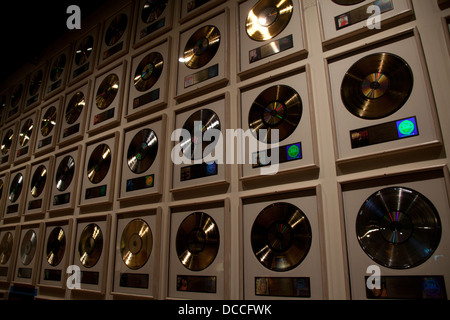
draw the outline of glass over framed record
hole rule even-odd
[[[108,172],[110,168],[111,162],[111,148],[106,144],[100,144],[95,147],[90,156],[87,167],[87,176],[90,181],[94,184],[100,183],[104,179]]]
[[[139,269],[146,264],[152,252],[153,240],[152,232],[147,222],[141,219],[132,219],[125,227],[122,233],[120,244],[120,251],[123,263],[129,268],[133,270]]]
[[[78,255],[79,260],[83,266],[87,268],[91,268],[95,266],[99,260],[103,250],[103,233],[100,227],[95,223],[90,223],[81,232],[79,240],[77,249]]]
[[[362,205],[356,218],[356,232],[359,244],[366,254],[377,263],[388,268],[397,269],[409,269],[421,264],[431,257],[438,246],[441,238],[442,228],[439,215],[433,203],[422,194],[412,189],[404,187],[389,187],[378,191],[371,195]]]
[[[46,246],[46,260],[49,265],[54,267],[58,266],[61,262],[64,256],[66,247],[66,233],[62,227],[54,227],[50,233],[47,239]]]
[[[128,147],[127,156],[127,164],[130,170],[135,173],[138,174],[142,173],[148,170],[155,160],[157,155],[158,149],[158,138],[156,134],[152,129],[148,128],[144,128],[139,131],[135,134]]]

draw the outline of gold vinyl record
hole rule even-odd
[[[39,89],[41,86],[43,78],[43,72],[40,68],[40,70],[38,70],[31,76],[30,81],[28,92],[29,92],[30,96],[33,96],[37,94]]]
[[[185,64],[188,68],[195,69],[200,68],[204,66],[214,57],[217,52],[220,45],[221,35],[219,30],[216,26],[208,25],[198,29],[188,40],[184,49],[184,53],[183,60]]]
[[[152,233],[148,224],[143,219],[134,219],[127,224],[122,233],[120,248],[122,259],[127,267],[134,270],[140,269],[148,260],[151,254],[153,242]]]
[[[274,129],[278,129],[279,141],[284,140],[292,134],[299,124],[302,114],[302,101],[300,95],[291,87],[284,85],[276,85],[266,89],[257,96],[250,109],[248,117],[249,126],[253,135],[262,142],[267,143],[272,143],[271,132]],[[259,131],[263,129],[268,130],[263,134]]]
[[[276,0],[260,0],[250,11],[246,20],[246,30],[249,37],[254,40],[259,41],[263,41],[271,39],[283,31],[288,24],[291,18],[293,10],[293,4],[291,0],[286,0],[282,1]]]
[[[65,54],[61,54],[54,61],[50,71],[50,78],[52,82],[53,82],[59,79],[61,76],[64,70],[66,63],[66,56]]]
[[[12,181],[10,182],[9,199],[12,203],[16,202],[18,199],[21,193],[23,186],[23,182],[24,178],[22,174],[21,173],[17,173],[14,177]]]
[[[366,0],[331,0],[335,3],[339,5],[354,5],[362,2]]]
[[[135,88],[139,91],[146,91],[152,87],[158,80],[162,72],[164,64],[163,56],[158,52],[152,52],[144,57],[139,64],[135,72],[134,79],[134,84]]]
[[[23,84],[21,83],[15,87],[12,94],[11,95],[10,102],[11,108],[14,108],[18,106],[18,102],[19,103],[23,93]]]
[[[8,129],[10,130],[6,131],[3,137],[2,143],[1,146],[1,151],[2,155],[7,155],[11,147],[14,136],[14,132],[12,129]]]
[[[103,237],[101,229],[97,224],[91,223],[86,226],[83,230],[80,236],[78,247],[79,258],[81,263],[84,267],[89,268],[94,267],[97,263],[101,255],[103,247]]]
[[[279,202],[270,205],[263,209],[256,218],[251,229],[251,243],[252,249],[257,259],[262,265],[270,270],[279,272],[291,270],[298,266],[305,258],[310,250],[312,238],[312,233],[310,224],[305,214],[298,208],[294,205],[284,202]]]
[[[8,262],[10,257],[11,257],[13,244],[13,236],[10,232],[6,232],[3,236],[3,237],[0,243],[0,264],[4,265]]]
[[[438,212],[431,201],[417,191],[403,187],[389,187],[373,193],[363,204],[358,213],[356,221],[356,232],[359,244],[366,254],[377,263],[385,267],[395,269],[407,269],[415,267],[423,263],[432,256],[439,244],[441,238],[442,228]]]
[[[29,120],[26,120],[21,129],[19,133],[19,145],[22,147],[26,146],[31,138],[31,136],[33,129],[34,126],[33,121],[32,119],[27,119]]]
[[[76,65],[80,66],[84,64],[89,58],[93,51],[94,41],[94,40],[93,36],[89,35],[90,36],[85,37],[79,45],[76,51],[75,52],[75,61]]]
[[[34,172],[31,181],[30,187],[31,191],[31,195],[36,198],[37,197],[41,194],[44,189],[46,183],[47,177],[47,169],[44,165],[40,165]]]
[[[55,227],[50,233],[47,241],[46,252],[46,257],[47,261],[50,265],[54,267],[58,265],[62,260],[64,256],[66,245],[66,238],[64,230],[60,227]]]
[[[99,87],[97,91],[96,98],[96,103],[97,107],[101,110],[106,109],[114,100],[118,92],[119,86],[119,77],[115,74],[110,74],[104,78]]]
[[[111,150],[109,146],[105,144],[99,144],[92,152],[88,162],[87,171],[87,175],[90,181],[94,184],[101,182],[107,174],[109,170],[111,162]]]
[[[71,98],[66,108],[65,115],[66,122],[69,124],[74,124],[77,120],[81,114],[86,102],[84,94],[78,90]]]
[[[37,236],[34,230],[28,230],[23,239],[22,242],[20,250],[20,255],[23,265],[27,265],[30,264],[34,257],[36,250],[37,240]]]
[[[376,53],[367,56],[354,63],[347,72],[344,77],[341,86],[341,94],[342,102],[349,112],[358,117],[364,119],[378,119],[386,117],[398,111],[407,101],[412,91],[413,85],[413,74],[408,63],[398,56],[390,53]]]
[[[46,111],[41,121],[41,126],[40,128],[42,136],[44,137],[48,136],[53,129],[56,124],[57,112],[57,111],[56,107],[52,106],[46,110]]]
[[[189,132],[191,139],[187,141],[182,141],[181,146],[184,155],[188,158],[192,160],[196,159],[201,159],[207,154],[204,154],[205,150],[208,147],[211,151],[218,142],[212,139],[210,139],[214,141],[208,141],[204,140],[203,137],[207,130],[215,129],[220,131],[221,127],[220,120],[217,114],[213,111],[209,109],[200,109],[189,116],[182,127]],[[195,126],[196,122],[202,123],[200,126]],[[202,138],[199,142],[197,138],[200,134]]]
[[[122,14],[117,15],[111,22],[105,34],[105,43],[109,46],[111,46],[117,43],[125,32],[128,22],[128,18],[126,14],[120,13]]]
[[[192,271],[199,271],[205,269],[214,261],[219,249],[220,239],[218,227],[213,218],[207,214],[202,212],[195,212],[186,217],[180,225],[176,237],[176,249],[179,260],[186,268]]]
[[[167,0],[147,0],[144,4],[143,9],[142,7],[141,17],[142,21],[146,23],[150,23],[158,19],[164,11],[167,5]]]
[[[128,166],[133,173],[139,174],[144,172],[148,170],[153,163],[156,157],[158,150],[158,139],[155,132],[152,130],[147,128],[141,130],[133,137],[128,148],[127,157],[127,162]]]
[[[68,188],[71,183],[74,176],[75,166],[75,160],[70,156],[65,156],[61,161],[58,167],[56,172],[55,179],[56,186],[59,191],[64,191]]]

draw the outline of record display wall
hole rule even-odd
[[[37,299],[204,299],[269,299],[294,300],[399,298],[404,299],[446,299],[450,298],[449,231],[449,109],[450,57],[448,53],[448,9],[445,1],[399,0],[195,0],[123,0],[104,5],[82,20],[82,30],[68,30],[64,37],[49,45],[31,66],[26,64],[0,85],[0,300],[8,298],[11,288],[30,286]],[[369,266],[380,267],[383,290],[368,290]],[[81,289],[72,289],[66,282],[70,264],[81,270]],[[380,30],[375,24],[374,9],[380,9]],[[264,133],[278,131],[279,142]],[[183,140],[175,134],[175,129],[184,130]]]

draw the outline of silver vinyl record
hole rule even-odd
[[[27,265],[30,264],[34,257],[36,250],[37,240],[37,236],[34,230],[28,230],[23,239],[22,242],[20,250],[20,255],[23,265]]]
[[[441,236],[441,222],[437,211],[433,204],[425,196],[414,190],[403,187],[390,187],[378,191],[371,195],[364,203],[359,211],[356,222],[356,232],[359,243],[366,254],[373,260],[383,266],[394,269],[407,269],[420,265],[431,257],[439,244]]]

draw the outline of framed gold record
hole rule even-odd
[[[44,234],[40,272],[38,282],[38,287],[66,288],[66,277],[65,275],[70,258],[70,254],[72,247],[71,238],[72,240],[73,219],[65,219],[45,223]]]
[[[124,136],[122,156],[122,160],[121,179],[119,195],[119,201],[134,201],[138,198],[149,201],[154,195],[156,201],[162,190],[162,182],[164,175],[164,168],[163,163],[166,140],[165,136],[167,119],[165,115],[159,116],[145,123],[136,124],[124,129]]]
[[[127,1],[125,5],[103,22],[103,29],[99,42],[100,42],[97,68],[101,68],[111,62],[119,58],[128,52],[130,43],[130,38],[133,21],[133,2]]]
[[[34,150],[34,145],[36,134],[38,127],[37,123],[38,121],[38,113],[39,112],[35,111],[24,116],[20,119],[19,126],[18,135],[16,141],[16,145],[14,157],[14,163],[18,164],[29,160]]]
[[[30,110],[36,106],[40,104],[43,94],[43,89],[45,85],[45,77],[47,73],[48,63],[46,62],[39,65],[35,70],[30,73],[29,78],[28,84],[25,92],[24,107],[24,113]]]
[[[16,141],[18,136],[18,131],[19,121],[14,121],[8,125],[4,125],[1,132],[0,151],[0,169],[4,169],[10,166],[14,159],[16,145]]]
[[[107,267],[111,227],[111,215],[102,215],[76,219],[76,230],[75,241],[72,248],[73,260],[73,264],[79,267],[79,269],[87,276],[81,279],[80,289],[76,290],[71,290],[71,295],[76,295],[81,293],[77,290],[84,291],[88,291],[105,294],[106,288]]]
[[[37,280],[40,257],[43,235],[43,230],[44,222],[36,223],[22,225],[20,232],[19,241],[15,270],[12,280],[13,283],[18,284],[35,285]]]
[[[10,195],[8,195],[9,177],[10,176],[9,172],[5,172],[1,174],[0,175],[0,208],[1,212],[0,219],[3,219],[5,203],[7,198]]]
[[[310,69],[308,65],[289,75],[274,75],[270,81],[263,81],[240,89],[240,103],[241,107],[240,118],[241,127],[250,137],[249,142],[245,149],[246,161],[240,165],[240,178],[244,181],[259,179],[274,179],[274,174],[282,176],[297,170],[314,170],[317,166],[317,150],[316,131],[313,102],[311,92]]]
[[[229,117],[228,106],[230,102],[228,94],[217,96],[213,98],[205,100],[193,105],[181,108],[175,112],[175,126],[178,130],[179,135],[173,138],[178,140],[174,143],[173,154],[175,160],[172,167],[172,190],[175,192],[188,189],[206,189],[211,186],[225,185],[229,183],[229,172],[228,167],[225,163],[225,155],[226,136],[225,132],[229,122]]]
[[[86,119],[91,102],[90,97],[91,79],[87,81],[84,81],[67,93],[65,95],[63,107],[61,111],[61,125],[59,133],[58,146],[65,146],[83,138],[86,128]]]
[[[50,156],[39,161],[34,161],[31,165],[29,182],[26,189],[26,198],[24,212],[25,215],[43,214],[47,211],[49,194],[52,183],[54,156]]]
[[[37,156],[51,151],[55,148],[58,138],[59,129],[61,125],[61,111],[63,102],[63,98],[60,96],[50,100],[44,105],[41,107],[37,124],[36,133],[36,142],[34,148],[34,155]]]
[[[365,46],[359,51],[348,51],[345,56],[336,56],[328,59],[328,72],[331,95],[330,99],[334,133],[336,159],[340,162],[355,161],[364,157],[369,158],[382,154],[386,156],[393,153],[404,152],[418,148],[429,148],[438,147],[441,142],[441,136],[432,92],[429,90],[430,84],[418,32],[414,29],[405,31],[402,35],[394,37],[388,42],[380,42],[371,46]]]
[[[100,25],[95,25],[87,31],[75,42],[70,62],[70,71],[68,80],[68,84],[72,85],[89,75],[94,71],[97,60],[97,55],[99,51],[99,35]]]
[[[414,170],[374,176],[364,179],[350,179],[340,182],[339,189],[342,206],[341,213],[344,220],[347,249],[347,257],[350,279],[349,284],[352,298],[360,300],[381,298],[381,290],[385,299],[447,299],[449,292],[447,284],[450,262],[447,258],[447,252],[449,208],[448,202],[449,188],[448,167],[435,167],[422,170]],[[366,281],[368,266],[378,266],[381,272],[380,290],[368,288]],[[438,290],[429,290],[428,285],[420,284],[431,284]],[[411,286],[417,286],[418,290],[410,290]]]
[[[317,8],[321,24],[321,35],[323,46],[327,48],[332,48],[376,33],[379,28],[387,29],[402,23],[402,19],[407,19],[413,17],[414,11],[411,0],[385,0],[381,1],[377,0],[370,1],[348,0],[319,0]],[[373,5],[377,6],[381,15],[381,25],[376,25],[375,23]]]
[[[320,198],[321,187],[311,187],[294,190],[281,191],[276,193],[267,193],[241,198],[241,204],[240,219],[242,219],[242,237],[243,241],[242,262],[241,268],[244,281],[243,290],[243,299],[282,299],[286,300],[307,299],[324,299],[327,295],[325,278],[326,272],[323,262],[323,248],[321,244],[323,240],[323,231],[319,223],[322,213]]]
[[[51,183],[51,189],[49,201],[49,213],[73,210],[75,206],[76,195],[80,169],[82,165],[81,158],[82,146],[80,145],[75,148],[71,148],[67,150],[61,151],[55,154],[54,168],[52,177],[50,181]]]
[[[141,0],[137,2],[136,7],[137,15],[135,19],[136,24],[134,38],[133,47],[136,48],[143,45],[149,41],[171,30],[173,23],[173,13],[175,4],[169,0]]]
[[[6,100],[5,120],[8,122],[13,120],[20,116],[22,111],[23,105],[25,100],[27,80],[28,79],[24,78],[19,81],[15,83],[9,88],[7,93]]]
[[[92,97],[89,119],[89,123],[87,132],[90,134],[94,134],[112,127],[120,123],[122,112],[122,101],[126,79],[127,61],[123,60],[113,66],[100,75],[96,77],[93,85],[94,89]]]
[[[23,214],[24,210],[24,204],[26,197],[28,181],[29,181],[30,164],[26,164],[15,168],[10,171],[10,177],[9,184],[5,191],[7,192],[7,196],[5,206],[3,218],[4,220],[11,219],[17,219]]]
[[[214,16],[180,33],[178,59],[177,99],[184,99],[196,92],[200,92],[212,87],[223,87],[228,81],[229,73],[228,58],[229,48],[228,21],[229,11],[226,9]]]
[[[48,99],[58,93],[64,90],[66,87],[68,77],[70,68],[70,63],[72,51],[72,45],[67,45],[59,51],[54,54],[50,60],[45,80],[44,95],[44,99]]]
[[[131,295],[136,295],[154,298],[158,297],[158,289],[160,269],[157,265],[160,255],[160,238],[161,208],[154,209],[120,213],[118,217],[117,222],[115,259],[114,270],[114,282],[112,294]]]
[[[113,198],[114,192],[115,171],[117,160],[117,153],[119,132],[102,137],[94,141],[89,142],[86,146],[86,151],[84,163],[81,173],[82,182],[81,187],[80,206],[107,204],[111,203]]]
[[[15,226],[4,226],[0,227],[0,266],[3,271],[0,277],[0,282],[5,283],[10,283],[12,277],[14,273],[15,262],[17,255],[17,249],[19,240],[20,226],[19,225]]]
[[[239,64],[238,71],[240,76],[244,78],[269,70],[273,70],[277,65],[281,66],[286,65],[286,61],[292,60],[295,56],[298,59],[306,55],[307,50],[305,38],[303,12],[302,5],[297,1],[253,0],[248,0],[239,2]]]
[[[229,247],[229,204],[229,200],[220,201],[171,207],[170,216],[170,239],[168,297],[175,298],[185,298],[190,297],[196,299],[227,299],[227,279],[226,270],[229,266],[229,261],[226,253]]]
[[[131,69],[128,92],[128,103],[125,117],[130,120],[165,107],[168,101],[168,96],[170,60],[171,45],[172,41],[170,37],[157,42],[152,43],[150,47],[146,47],[135,55],[132,58],[130,69]]]

